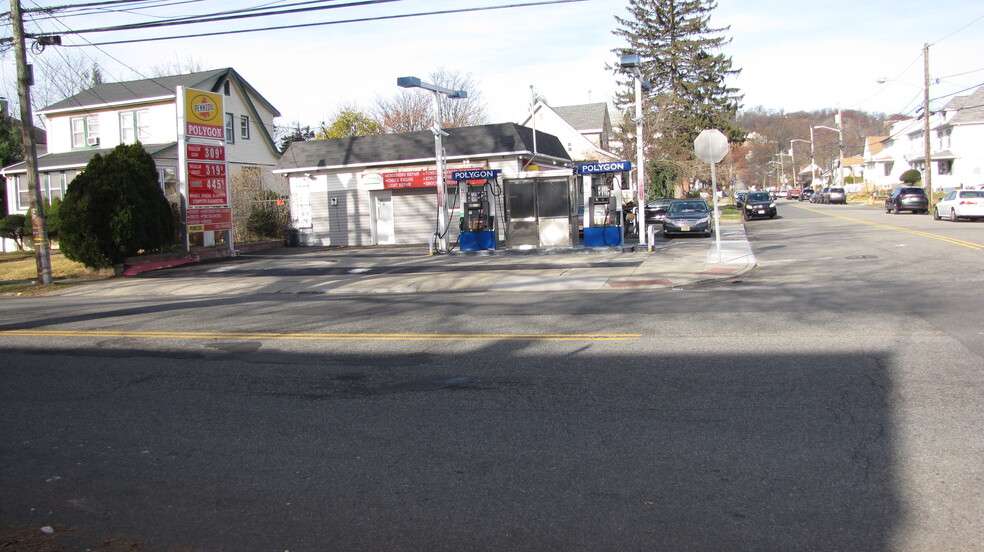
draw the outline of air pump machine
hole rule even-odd
[[[492,213],[490,198],[490,180],[493,185],[498,179],[500,170],[484,169],[471,169],[452,172],[452,180],[456,181],[461,199],[461,206],[459,242],[459,250],[464,251],[477,251],[494,250],[498,247],[495,226],[495,217]]]

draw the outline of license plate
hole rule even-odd
[[[690,227],[688,226],[681,226],[681,231],[690,231]]]
[[[758,214],[765,214],[766,211],[764,210],[760,210],[759,209]]]

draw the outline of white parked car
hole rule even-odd
[[[951,221],[957,221],[963,218],[973,219],[978,218],[984,219],[984,190],[953,190],[946,195],[934,208],[934,217],[937,221],[944,217]]]

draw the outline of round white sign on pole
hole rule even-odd
[[[716,129],[708,129],[702,131],[694,141],[695,152],[697,157],[704,162],[712,164],[720,162],[725,157],[728,152],[728,141],[726,136],[720,131]]]

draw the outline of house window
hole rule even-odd
[[[225,113],[225,131],[226,143],[234,143],[235,139],[234,128],[235,130],[234,123],[235,119],[234,114],[230,113]]]
[[[12,179],[12,183],[16,191],[17,203],[18,210],[27,210],[30,206],[30,193],[27,181],[26,175],[21,176],[12,176],[7,178]]]
[[[242,139],[246,140],[250,139],[249,121],[249,117],[243,114],[240,118],[240,135]]]
[[[138,141],[143,142],[149,139],[150,135],[149,130],[149,110],[139,110],[135,111],[120,112],[120,134],[122,143],[133,143]]]
[[[179,195],[177,175],[176,174],[176,169],[172,167],[163,167],[158,169],[159,175],[159,181],[165,196],[170,197]]]
[[[82,117],[75,117],[71,118],[72,140],[72,147],[77,148],[92,147],[99,146],[100,142],[99,137],[99,125],[98,116],[93,115]]]
[[[938,145],[938,149],[948,149],[951,145],[951,140],[950,140],[952,129],[946,129],[944,130],[937,131]]]
[[[231,94],[231,89],[230,82],[226,80],[223,84],[223,91],[225,96],[230,96]]]
[[[952,175],[952,168],[953,160],[941,160],[937,161],[938,173],[940,175]]]
[[[885,163],[884,164],[884,176],[891,176],[893,168],[894,168],[894,162],[887,162]]]

